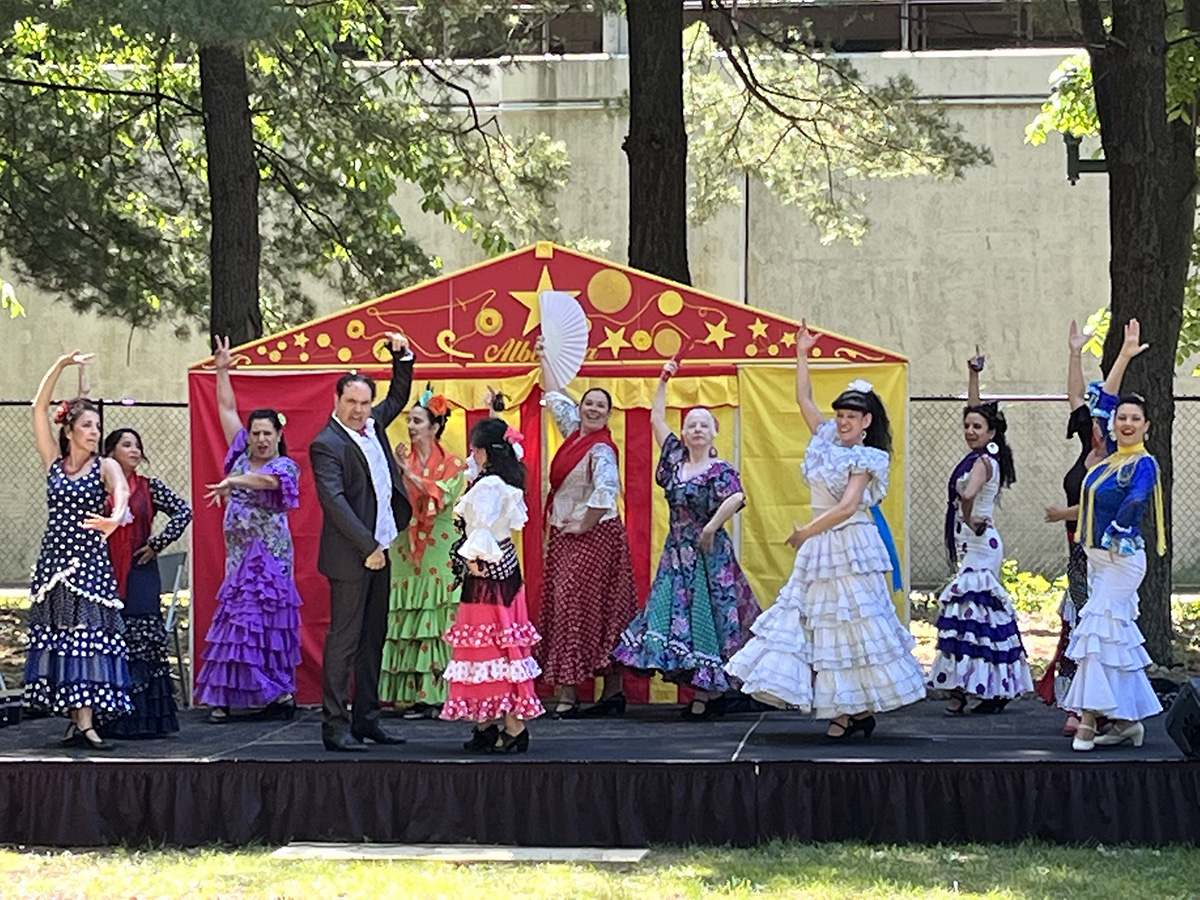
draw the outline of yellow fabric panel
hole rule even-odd
[[[739,386],[737,375],[684,376],[678,375],[668,381],[667,408],[690,408],[697,405],[712,408],[722,406],[735,407],[738,403]],[[651,408],[658,383],[658,377],[628,377],[624,378],[602,377],[577,377],[569,387],[569,393],[576,401],[589,389],[597,387],[608,390],[617,408]]]
[[[771,605],[792,571],[795,554],[784,542],[796,523],[803,524],[811,520],[810,491],[800,478],[799,466],[810,436],[794,399],[794,367],[742,366],[739,371],[741,454],[741,476],[747,495],[747,507],[742,513],[742,535],[740,560],[761,606]],[[833,414],[829,404],[851,381],[861,378],[872,383],[888,411],[893,437],[889,492],[882,506],[894,537],[902,568],[906,569],[906,475],[907,375],[904,363],[859,365],[815,366],[811,368],[815,400],[828,417]],[[908,621],[907,595],[900,591],[893,597],[903,621]]]

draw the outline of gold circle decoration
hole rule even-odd
[[[345,363],[350,361],[353,355],[352,351],[348,348],[344,347],[337,350],[337,357],[340,362]]]
[[[302,363],[307,363],[310,357],[309,353],[303,351],[299,353],[299,361]]]
[[[653,345],[655,350],[658,355],[667,358],[673,357],[680,349],[682,343],[681,338],[678,332],[671,328],[663,328],[654,336]]]
[[[388,350],[389,342],[387,338],[379,338],[374,344],[372,350],[372,354],[374,358],[381,362],[391,362],[392,356]]]
[[[668,317],[673,317],[683,310],[683,299],[679,292],[672,290],[666,290],[658,297],[658,307],[661,314]]]
[[[770,344],[767,349],[768,355],[774,357],[779,354],[779,348],[777,344]]]
[[[593,275],[588,284],[587,295],[590,302],[601,313],[612,314],[618,312],[628,304],[632,294],[632,286],[627,276],[621,271],[614,269],[603,269]]]
[[[491,308],[484,308],[478,313],[475,319],[475,325],[479,332],[485,336],[489,337],[495,335],[502,329],[504,321],[503,316],[498,310]]]
[[[265,345],[260,344],[257,348],[256,352],[260,355],[266,355],[268,351]]]
[[[273,350],[268,354],[268,358],[272,363],[276,363],[281,360],[282,354],[277,350]]]
[[[365,325],[361,320],[353,319],[346,324],[346,333],[348,338],[353,339],[361,339],[365,333]]]
[[[329,334],[325,333],[320,333],[317,335],[316,342],[319,348],[328,348],[331,344],[331,339]]]
[[[744,352],[747,357],[753,357],[757,355],[758,351],[758,347],[754,343],[749,343],[744,347]]]
[[[822,352],[819,347],[813,346],[809,352],[809,356],[813,358],[818,358],[822,356]]]
[[[283,340],[279,340],[276,344],[276,349],[280,351],[285,351],[288,347],[287,341]]]
[[[649,349],[652,345],[653,339],[649,332],[644,329],[639,329],[633,332],[631,340],[633,347],[637,350],[643,352]]]

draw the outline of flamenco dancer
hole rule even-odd
[[[544,638],[537,655],[547,683],[555,685],[554,718],[574,718],[579,712],[576,685],[603,675],[601,700],[582,713],[590,716],[621,715],[625,709],[621,666],[609,658],[623,631],[638,610],[628,535],[618,509],[620,482],[617,448],[607,424],[612,412],[612,398],[602,387],[585,391],[578,405],[563,391],[545,357],[541,337],[534,348],[540,362],[544,399],[564,440],[548,467],[550,491],[546,503],[549,532],[546,549],[540,624]]]
[[[691,685],[696,689],[695,700],[684,711],[685,718],[705,718],[709,701],[731,687],[723,666],[748,639],[750,625],[761,611],[737,560],[732,542],[724,526],[746,504],[738,471],[716,455],[716,422],[710,411],[699,407],[688,412],[683,422],[682,439],[673,433],[666,422],[666,384],[679,368],[674,359],[664,365],[651,410],[651,424],[661,451],[655,481],[664,490],[670,510],[670,523],[658,570],[645,608],[632,621],[612,655],[619,662],[634,670],[659,672],[665,681]]]
[[[1078,512],[1083,482],[1087,472],[1101,461],[1106,454],[1104,438],[1093,417],[1087,394],[1101,385],[1097,381],[1090,389],[1086,387],[1082,367],[1082,350],[1088,338],[1080,332],[1076,322],[1072,321],[1068,337],[1069,351],[1067,394],[1071,409],[1066,438],[1078,437],[1080,444],[1078,456],[1063,478],[1063,487],[1066,498],[1066,506],[1050,506],[1045,509],[1045,522],[1064,522],[1068,541],[1067,586],[1059,610],[1061,625],[1059,641],[1053,658],[1036,685],[1037,692],[1046,703],[1061,705],[1075,672],[1075,663],[1064,655],[1073,629],[1088,594],[1088,577],[1087,556],[1077,529]],[[1061,733],[1073,737],[1079,724],[1078,717],[1069,712]]]
[[[214,357],[219,415],[229,448],[224,463],[224,479],[209,486],[208,499],[217,505],[226,504],[223,523],[226,549],[225,577],[217,593],[217,606],[207,635],[203,666],[196,679],[196,701],[212,707],[208,722],[219,725],[229,721],[231,708],[259,708],[258,717],[291,719],[295,712],[295,670],[301,659],[299,633],[301,600],[294,581],[293,543],[286,514],[299,505],[299,466],[287,456],[282,417],[274,409],[255,409],[242,425],[229,372],[232,364],[228,338],[218,341]]]
[[[428,386],[408,413],[408,431],[412,450],[398,444],[395,454],[413,513],[408,527],[401,531],[393,546],[387,637],[384,649],[379,691],[381,700],[407,708],[406,717],[436,718],[446,698],[446,685],[441,676],[450,658],[450,649],[441,637],[452,624],[458,600],[451,563],[451,549],[455,539],[452,509],[466,486],[465,464],[459,457],[446,451],[440,441],[451,412],[447,399]]]
[[[161,607],[162,584],[157,558],[165,548],[180,538],[193,518],[189,504],[156,477],[145,477],[136,470],[147,459],[140,433],[133,428],[119,428],[110,433],[104,441],[104,455],[117,462],[129,488],[129,513],[107,541],[123,609],[128,660],[132,681],[130,692],[134,707],[133,712],[101,727],[102,735],[123,738],[149,738],[179,731],[177,711],[167,655],[167,637]],[[169,517],[161,532],[152,535],[153,520],[159,512]]]
[[[1094,412],[1104,426],[1108,456],[1088,472],[1082,488],[1079,527],[1090,570],[1090,593],[1071,635],[1066,655],[1077,668],[1062,705],[1081,718],[1071,745],[1076,752],[1128,742],[1140,748],[1146,732],[1140,720],[1163,711],[1144,670],[1151,660],[1144,648],[1144,639],[1136,623],[1139,609],[1138,589],[1146,571],[1145,541],[1139,529],[1148,505],[1153,505],[1157,527],[1156,552],[1164,555],[1166,546],[1161,480],[1158,465],[1143,445],[1150,425],[1144,399],[1136,394],[1119,395],[1122,378],[1130,360],[1148,347],[1140,342],[1140,324],[1134,318],[1125,326],[1123,346],[1104,383]],[[1114,723],[1107,733],[1097,734],[1097,716],[1105,716]]]
[[[1034,689],[1012,602],[1000,581],[1004,546],[991,518],[1001,489],[1016,481],[1013,456],[1006,439],[1007,422],[995,403],[981,403],[978,378],[985,360],[976,347],[976,355],[968,361],[968,404],[963,412],[963,433],[969,451],[953,470],[949,480],[945,532],[947,553],[953,564],[956,554],[961,555],[957,574],[939,597],[938,640],[927,686],[951,692],[946,715],[961,716],[967,709],[967,695],[977,696],[981,700],[970,712],[988,714],[1001,712],[1011,699]]]
[[[890,596],[888,574],[895,568],[876,519],[869,510],[887,495],[891,440],[886,410],[870,384],[856,380],[834,400],[835,420],[826,422],[814,401],[806,356],[817,340],[803,322],[797,336],[796,400],[812,437],[800,468],[812,495],[813,521],[795,530],[787,543],[797,550],[793,572],[774,604],[753,622],[753,637],[728,663],[725,670],[743,681],[743,691],[773,705],[797,708],[829,721],[826,738],[841,741],[858,732],[868,739],[877,725],[874,715],[910,704],[925,697],[922,668],[911,654],[916,642],[900,622]]]
[[[475,722],[472,734],[463,746],[469,752],[525,753],[531,740],[524,722],[545,712],[533,683],[541,670],[529,651],[541,638],[529,620],[519,562],[511,534],[526,525],[527,509],[524,500],[525,468],[518,458],[520,434],[497,417],[476,422],[468,442],[481,475],[453,508],[461,523],[463,539],[453,552],[461,565],[462,589],[456,621],[444,636],[451,649],[451,660],[443,675],[449,690],[440,718]]]
[[[105,538],[117,530],[128,509],[128,485],[116,461],[96,455],[101,435],[98,407],[82,397],[61,403],[53,418],[60,427],[56,442],[50,429],[50,400],[61,373],[70,367],[88,365],[93,355],[75,351],[59,358],[43,377],[33,404],[33,431],[39,456],[46,474],[48,519],[32,579],[24,696],[25,705],[52,715],[69,715],[70,721],[62,744],[96,750],[109,749],[95,727],[133,711],[120,596]]]

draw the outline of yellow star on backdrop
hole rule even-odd
[[[723,317],[715,326],[708,322],[703,322],[709,334],[702,342],[704,344],[714,344],[723,352],[725,340],[735,336],[725,328],[727,318]]]
[[[795,346],[796,342],[795,335],[789,331],[783,334],[780,340],[781,343],[790,348]]]
[[[294,346],[304,349],[310,340],[304,332],[301,332],[294,335],[293,340]]]
[[[762,321],[760,317],[756,317],[754,322],[749,329],[752,337],[765,339],[767,336],[767,324]]]
[[[630,342],[625,339],[625,335],[626,325],[614,331],[605,326],[606,339],[597,346],[601,348],[609,349],[612,353],[614,359],[618,358],[621,349],[632,346]]]
[[[540,324],[540,310],[539,297],[542,292],[546,291],[555,290],[547,266],[543,267],[536,290],[530,291],[510,291],[510,295],[527,308],[527,317],[522,334],[527,334]],[[566,291],[571,297],[578,297],[580,291]]]

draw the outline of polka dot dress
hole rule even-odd
[[[61,459],[51,464],[47,477],[48,522],[32,578],[29,641],[25,672],[25,704],[53,714],[65,714],[74,708],[91,707],[99,722],[127,714],[132,708],[121,605],[105,538],[101,532],[82,528],[82,522],[90,513],[104,514],[106,493],[100,478],[100,462],[94,462],[86,473],[72,480],[63,472]]]

